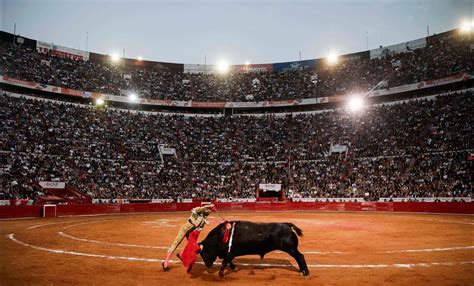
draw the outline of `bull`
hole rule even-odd
[[[298,249],[298,237],[303,235],[302,230],[292,223],[256,223],[245,221],[236,221],[230,222],[222,223],[215,227],[199,245],[201,249],[200,254],[207,268],[212,267],[217,257],[223,259],[219,273],[220,278],[224,277],[224,271],[228,264],[233,271],[236,267],[232,261],[235,257],[247,255],[260,255],[261,259],[269,252],[277,250],[287,253],[295,259],[298,264],[300,272],[305,276],[309,276],[309,271],[303,254]],[[233,225],[233,233],[227,243],[223,240],[226,229],[229,224]]]

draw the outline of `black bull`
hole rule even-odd
[[[255,254],[260,255],[262,259],[266,253],[276,250],[280,250],[289,254],[297,261],[300,271],[305,276],[309,275],[309,271],[304,258],[303,254],[298,251],[298,236],[302,236],[302,231],[298,227],[291,223],[256,223],[244,221],[229,222],[230,224],[235,223],[231,246],[229,252],[229,243],[224,243],[223,238],[226,227],[226,223],[222,223],[215,227],[200,244],[202,250],[200,253],[205,264],[210,269],[217,258],[223,259],[219,274],[223,278],[225,268],[228,263],[232,270],[236,268],[232,261],[235,257]]]

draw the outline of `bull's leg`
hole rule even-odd
[[[229,261],[229,266],[234,272],[236,269],[236,265],[231,261]]]
[[[286,252],[291,255],[297,262],[299,267],[300,273],[301,271],[304,276],[308,276],[309,275],[309,271],[303,254],[298,251],[298,249],[295,248]]]
[[[297,235],[293,232],[291,236],[280,240],[279,250],[281,250],[287,253],[293,257],[296,261],[298,264],[300,272],[305,276],[309,276],[309,271],[304,257],[303,254],[298,251],[298,239]]]
[[[219,271],[219,277],[222,278],[224,277],[224,271],[227,265],[230,261],[229,257],[225,257],[222,263],[221,267]]]

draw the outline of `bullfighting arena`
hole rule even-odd
[[[224,279],[218,277],[219,259],[210,270],[198,261],[191,276],[187,275],[183,266],[178,263],[175,254],[169,273],[161,270],[161,262],[180,225],[187,220],[189,212],[173,213],[153,213],[124,215],[41,219],[8,220],[0,221],[1,240],[0,245],[0,285],[74,285],[78,284],[97,285],[250,285],[254,284],[289,285],[353,285],[357,284],[428,285],[474,285],[474,217],[467,215],[444,215],[373,213],[287,212],[228,212],[223,214],[227,220],[248,220],[262,222],[292,222],[304,231],[299,248],[305,256],[310,272],[310,277],[305,279],[298,273],[295,261],[285,253],[271,252],[262,260],[257,256],[238,257],[234,261],[238,267],[236,271],[227,270]],[[199,240],[203,239],[212,228],[223,221],[214,213]]]

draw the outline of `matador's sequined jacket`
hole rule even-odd
[[[207,218],[210,214],[212,212],[211,207],[205,206],[203,207],[197,207],[192,209],[190,218],[189,219],[189,223],[193,224],[194,226],[198,228],[202,228],[204,225],[208,223]]]

